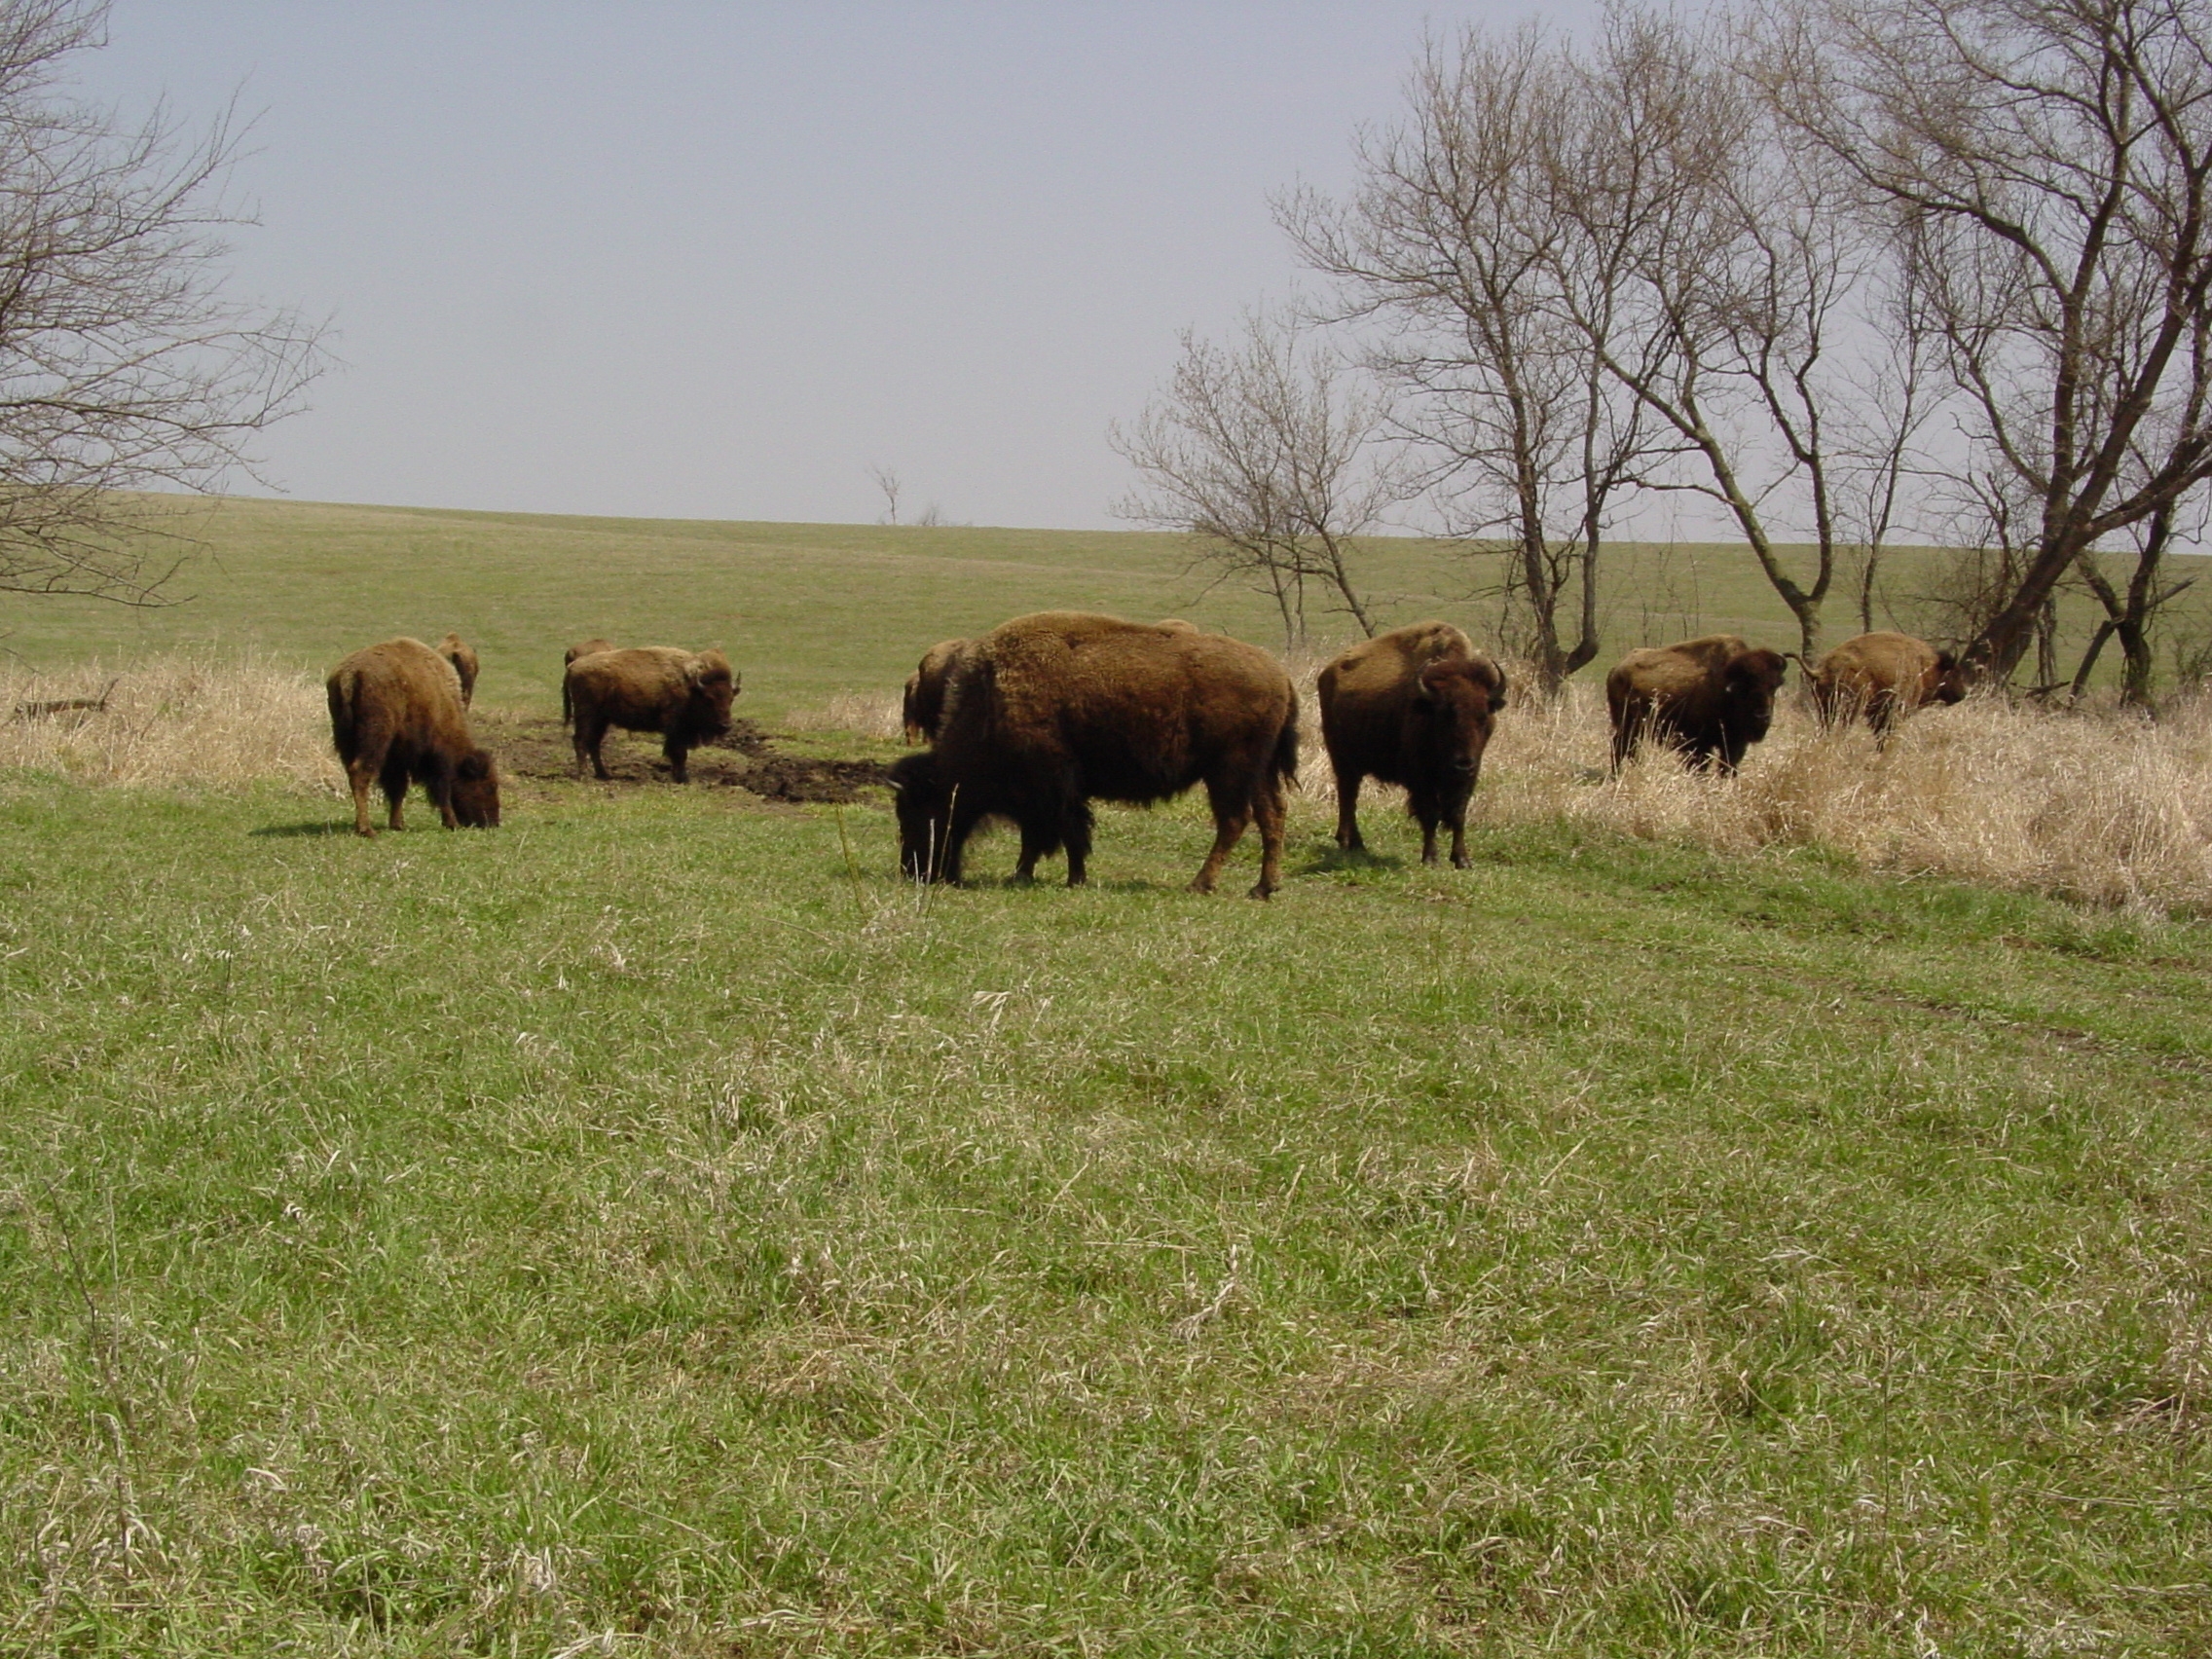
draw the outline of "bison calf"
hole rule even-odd
[[[972,644],[952,675],[936,747],[892,767],[903,867],[911,876],[959,882],[965,842],[987,817],[1009,818],[1022,831],[1017,878],[1029,879],[1039,859],[1065,847],[1070,886],[1086,881],[1094,799],[1149,804],[1204,783],[1216,829],[1214,843],[1192,886],[1208,893],[1246,828],[1257,820],[1262,837],[1262,872],[1252,896],[1265,899],[1279,886],[1284,786],[1297,772],[1297,699],[1286,672],[1263,650],[1225,637],[1082,613],[1050,612],[1014,619]]]
[[[730,727],[730,709],[740,683],[726,657],[719,649],[696,653],[669,645],[597,651],[571,661],[564,679],[564,704],[571,713],[576,776],[582,777],[587,758],[599,780],[610,778],[600,754],[604,737],[610,727],[659,734],[676,783],[687,782],[687,755],[692,748],[725,733]]]
[[[434,650],[454,668],[460,681],[461,701],[464,708],[472,705],[473,689],[478,677],[480,664],[476,651],[456,633],[449,631],[438,643]]]
[[[367,799],[372,783],[380,784],[388,803],[388,828],[402,830],[402,806],[411,781],[423,784],[448,829],[497,827],[499,822],[498,783],[493,756],[472,742],[454,668],[441,654],[415,639],[401,638],[367,647],[347,657],[328,675],[326,689],[335,746],[348,774],[359,834],[372,835]]]
[[[1812,681],[1814,707],[1825,725],[1847,724],[1862,716],[1884,742],[1899,719],[1930,702],[1956,704],[1967,690],[1965,670],[1956,656],[1916,638],[1896,632],[1873,632],[1840,643],[1823,657]]]
[[[1322,669],[1317,682],[1323,735],[1336,780],[1339,809],[1336,841],[1348,851],[1364,848],[1355,811],[1364,777],[1405,787],[1409,809],[1422,827],[1422,864],[1436,864],[1438,827],[1450,825],[1453,866],[1466,868],[1465,816],[1505,688],[1504,673],[1456,627],[1429,621],[1387,632],[1346,651]]]
[[[1612,730],[1612,769],[1616,773],[1637,743],[1648,739],[1684,753],[1694,768],[1714,765],[1725,774],[1735,771],[1749,746],[1764,738],[1771,724],[1774,697],[1787,676],[1787,660],[1771,649],[1752,647],[1736,635],[1717,635],[1630,652],[1607,676],[1606,693]]]

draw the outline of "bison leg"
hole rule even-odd
[[[1245,831],[1253,813],[1250,788],[1235,793],[1208,782],[1208,794],[1217,831],[1213,845],[1191,886],[1191,891],[1202,894],[1213,893],[1223,866]]]
[[[1073,887],[1085,885],[1088,880],[1088,859],[1092,843],[1093,818],[1088,802],[1077,797],[1064,810],[1061,826],[1061,837],[1066,849],[1068,866],[1067,885]]]
[[[687,784],[687,762],[688,746],[683,740],[671,734],[664,740],[664,755],[672,768],[673,780],[680,784]]]
[[[610,781],[610,775],[604,764],[601,750],[608,723],[589,707],[577,709],[572,733],[572,745],[575,758],[574,775],[579,780],[583,777],[587,759],[599,781]]]
[[[376,831],[370,821],[368,800],[372,786],[377,782],[379,768],[367,757],[357,757],[348,766],[349,780],[354,807],[356,833],[366,837],[373,837]]]
[[[1272,780],[1263,783],[1256,795],[1254,806],[1262,839],[1262,868],[1260,880],[1250,892],[1249,897],[1262,900],[1270,899],[1280,886],[1280,862],[1284,839],[1286,814],[1280,785]]]
[[[1364,844],[1356,818],[1357,801],[1364,774],[1356,771],[1347,774],[1340,769],[1335,776],[1339,812],[1335,838],[1340,848],[1348,851],[1364,851]]]

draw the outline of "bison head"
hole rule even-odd
[[[717,649],[694,654],[683,671],[688,695],[685,727],[699,737],[718,737],[728,731],[731,723],[731,706],[741,684],[726,656]]]
[[[1962,701],[1968,691],[1968,670],[1956,654],[1948,650],[1938,650],[1930,687],[1926,693],[1926,699],[1949,705]]]
[[[1775,650],[1761,647],[1745,650],[1729,660],[1723,674],[1728,726],[1747,743],[1762,740],[1771,726],[1774,699],[1787,677],[1787,660]]]
[[[1494,718],[1504,699],[1505,676],[1490,659],[1446,658],[1427,664],[1417,680],[1414,702],[1416,717],[1423,725],[1424,746],[1446,773],[1473,781],[1493,729]]]
[[[935,754],[925,753],[903,757],[890,768],[890,779],[895,794],[895,809],[900,830],[902,870],[916,880],[936,880],[944,869],[951,819]]]
[[[493,756],[479,748],[464,756],[456,766],[451,798],[456,821],[464,828],[498,828],[500,822],[498,780]]]

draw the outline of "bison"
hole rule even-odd
[[[1812,699],[1824,725],[1847,724],[1862,716],[1884,742],[1898,719],[1932,701],[1954,705],[1964,697],[1967,687],[1965,671],[1957,656],[1911,636],[1893,632],[1872,632],[1840,643],[1823,657],[1812,679]]]
[[[1774,698],[1787,674],[1787,660],[1771,649],[1751,647],[1737,635],[1713,635],[1665,646],[1633,650],[1607,675],[1606,693],[1612,730],[1612,769],[1616,774],[1632,749],[1646,737],[1686,754],[1692,766],[1702,768],[1716,762],[1722,773],[1733,773],[1749,746],[1765,737],[1771,723]]]
[[[1459,629],[1440,620],[1405,626],[1355,645],[1322,668],[1317,683],[1323,736],[1336,780],[1339,810],[1336,839],[1347,851],[1364,848],[1355,813],[1359,791],[1366,776],[1407,789],[1409,809],[1422,827],[1422,864],[1435,865],[1438,827],[1451,826],[1453,866],[1466,868],[1465,821],[1467,807],[1505,690],[1505,676]]]
[[[355,829],[362,836],[374,835],[367,803],[371,783],[379,783],[388,802],[388,828],[402,830],[402,807],[411,780],[423,784],[446,827],[491,828],[499,825],[498,782],[494,758],[472,740],[455,670],[439,652],[412,638],[400,638],[363,648],[341,661],[325,683],[335,747],[347,772],[355,810]]]
[[[903,702],[903,721],[905,740],[910,744],[935,740],[941,719],[945,695],[952,674],[972,642],[955,639],[942,641],[929,648],[905,683]]]
[[[455,632],[449,631],[438,643],[435,649],[454,669],[460,680],[461,701],[464,708],[472,705],[473,689],[478,677],[480,664],[477,652]]]
[[[1224,637],[1083,613],[1050,612],[1014,619],[972,644],[953,675],[936,746],[892,767],[904,870],[919,878],[960,882],[965,842],[987,817],[1010,818],[1022,833],[1016,879],[1031,879],[1038,860],[1065,847],[1070,886],[1085,882],[1093,826],[1093,799],[1151,804],[1204,783],[1216,829],[1214,843],[1191,887],[1209,893],[1233,849],[1256,818],[1262,838],[1262,872],[1251,896],[1265,899],[1278,888],[1284,819],[1283,788],[1297,773],[1297,696],[1284,669],[1260,648]]]
[[[571,696],[567,678],[568,669],[580,658],[615,648],[609,641],[595,637],[569,646],[564,658],[564,678],[562,691],[562,718],[564,725],[572,723],[573,714]]]
[[[565,704],[571,710],[576,777],[582,777],[587,758],[601,781],[609,779],[600,749],[608,727],[659,733],[676,783],[687,782],[686,756],[693,747],[726,733],[730,725],[730,707],[741,685],[726,657],[719,649],[695,653],[671,645],[597,651],[570,662],[565,678]]]

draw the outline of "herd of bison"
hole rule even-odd
[[[965,844],[985,820],[1008,820],[1019,830],[1018,879],[1030,879],[1039,859],[1064,852],[1071,886],[1085,881],[1095,799],[1149,804],[1204,785],[1217,832],[1192,887],[1208,893],[1248,826],[1257,823],[1263,846],[1259,899],[1279,886],[1287,786],[1298,772],[1298,694],[1284,666],[1262,648],[1172,619],[1149,626],[1092,613],[1046,612],[1013,619],[979,638],[933,645],[906,683],[903,710],[908,742],[930,745],[890,767],[904,872],[916,878],[959,882]],[[1465,813],[1506,687],[1505,673],[1456,626],[1430,620],[1354,645],[1321,669],[1317,682],[1322,733],[1337,786],[1339,845],[1361,848],[1356,797],[1366,778],[1403,787],[1422,832],[1422,863],[1436,863],[1438,830],[1450,827],[1452,864],[1466,866]],[[381,785],[395,830],[411,783],[424,786],[448,829],[499,824],[498,769],[468,727],[478,657],[456,634],[433,646],[399,638],[353,652],[331,672],[326,687],[336,748],[349,777],[358,833],[370,836],[369,789]],[[1606,678],[1614,770],[1643,741],[1679,750],[1693,766],[1731,771],[1768,729],[1788,659],[1729,634],[1630,651]],[[660,734],[675,781],[685,782],[688,752],[728,732],[740,679],[723,653],[658,646],[620,648],[594,638],[568,649],[561,697],[576,768],[608,779],[600,749],[609,728]],[[1965,682],[1956,658],[1905,634],[1865,633],[1826,652],[1809,676],[1815,707],[1826,722],[1865,719],[1884,736],[1899,718],[1929,701],[1957,702]]]

